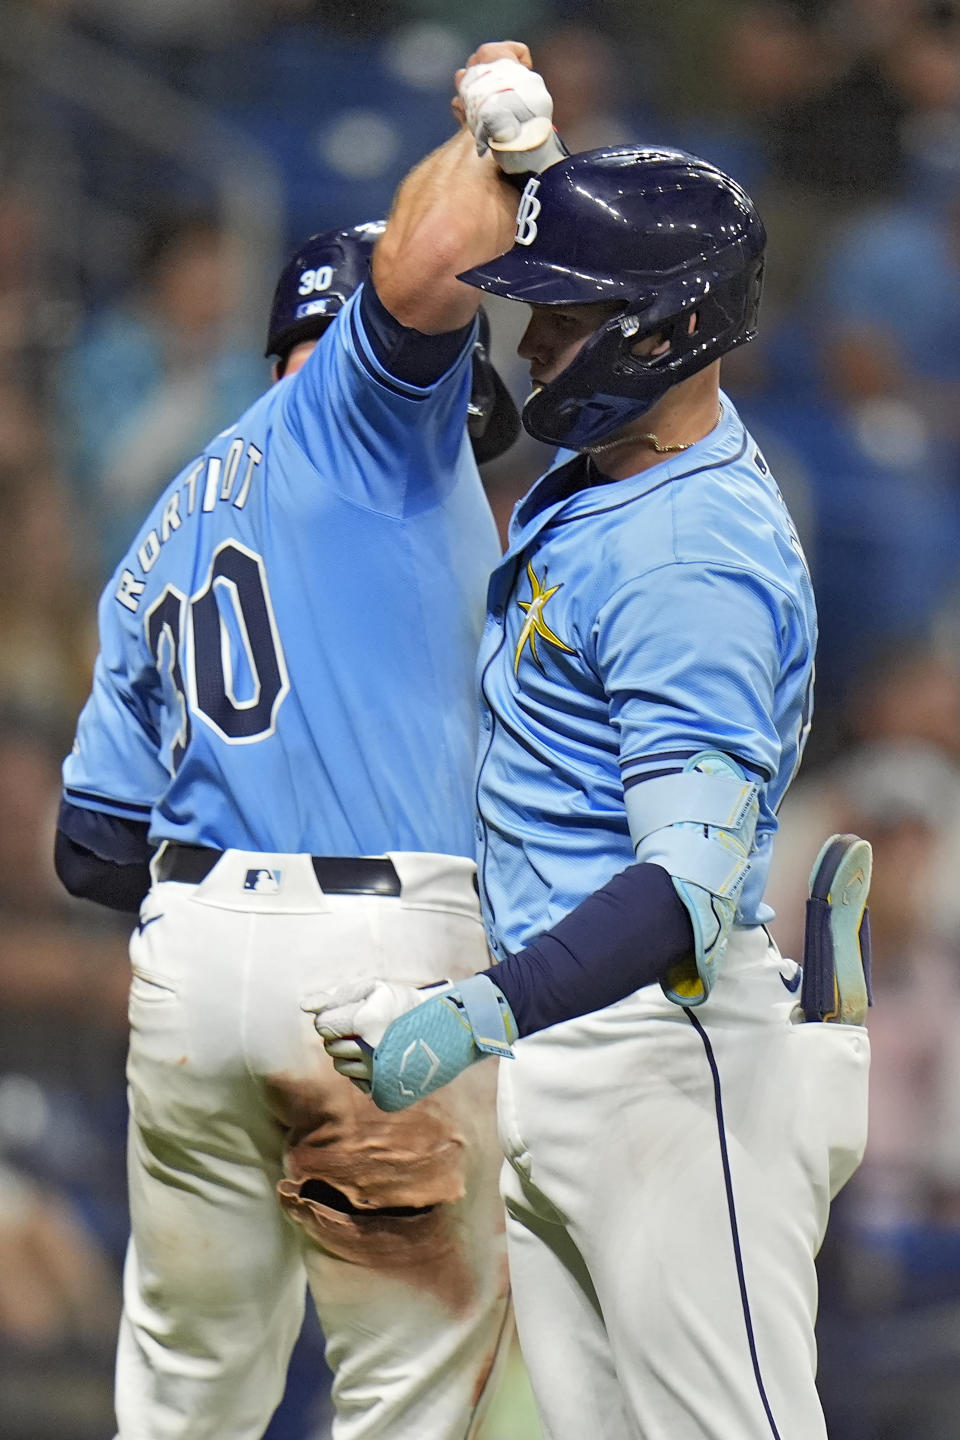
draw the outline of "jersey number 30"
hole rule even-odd
[[[159,672],[168,674],[179,703],[181,723],[171,745],[171,766],[176,772],[191,735],[191,712],[205,720],[227,743],[241,744],[259,741],[273,732],[277,710],[290,686],[261,557],[235,541],[228,541],[215,552],[205,586],[189,599],[173,585],[168,585],[145,617],[146,638]]]

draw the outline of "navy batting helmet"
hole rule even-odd
[[[269,321],[266,354],[284,360],[294,346],[304,341],[319,338],[332,319],[367,276],[375,244],[385,228],[385,220],[368,222],[347,229],[331,230],[313,235],[294,254],[282,271],[275,290]]]
[[[541,441],[586,450],[650,409],[668,389],[755,335],[762,281],[765,229],[749,197],[739,185],[707,161],[678,150],[628,146],[584,152],[564,159],[529,181],[520,202],[514,247],[504,255],[460,276],[484,290],[535,305],[571,305],[615,301],[623,308],[602,323],[559,377],[531,393],[523,409],[524,428]],[[670,347],[657,356],[635,354],[637,342],[650,335],[664,335]],[[697,327],[689,334],[689,316],[696,312]]]

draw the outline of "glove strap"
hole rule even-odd
[[[512,1058],[511,1040],[517,1038],[517,1029],[505,998],[489,977],[483,974],[476,974],[458,983],[455,988],[472,1031],[474,1044],[483,1053]]]

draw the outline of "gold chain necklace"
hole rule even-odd
[[[666,445],[662,445],[654,432],[649,432],[639,435],[629,435],[595,446],[588,447],[585,453],[591,458],[625,444],[645,443],[658,454],[667,454],[678,453],[688,450],[694,444],[699,442],[689,442]],[[722,402],[718,407],[715,425],[722,419]]]

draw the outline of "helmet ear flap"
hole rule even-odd
[[[493,364],[490,355],[490,323],[485,311],[481,305],[479,312],[478,336],[474,346],[472,362],[471,392],[468,410],[468,432],[477,464],[482,464],[497,458],[513,445],[520,431],[520,417],[511,395]]]

